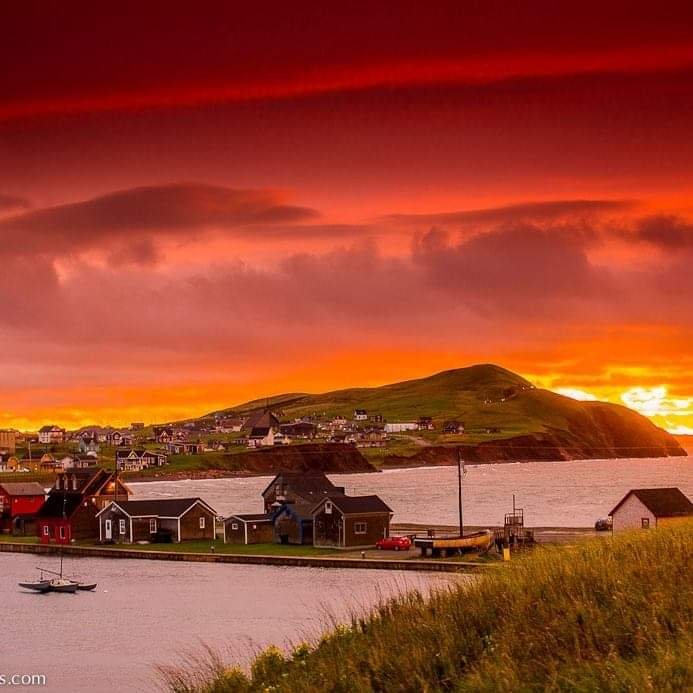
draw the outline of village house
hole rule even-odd
[[[262,493],[265,513],[273,516],[273,536],[275,542],[285,544],[312,544],[312,510],[320,499],[329,495],[340,495],[344,493],[344,487],[337,487],[322,473],[282,472],[275,477]]]
[[[78,444],[78,451],[83,454],[88,455],[98,455],[100,451],[100,446],[96,437],[88,437],[80,436]]]
[[[131,446],[134,441],[134,437],[131,433],[115,430],[108,432],[106,440],[107,444],[115,447],[122,446]]]
[[[131,544],[137,542],[168,541],[176,542],[198,540],[214,540],[216,512],[213,508],[199,498],[135,500],[115,500],[98,512],[98,536],[100,541]]]
[[[137,472],[150,467],[158,467],[166,465],[168,461],[166,453],[159,451],[144,450],[143,448],[133,449],[122,448],[115,451],[116,468],[120,471],[133,471]]]
[[[231,416],[217,418],[214,429],[216,432],[225,433],[240,432],[242,429],[244,421],[242,418]]]
[[[613,509],[609,514],[612,519],[612,527],[614,532],[638,528],[647,529],[670,524],[691,518],[693,514],[693,504],[677,487],[665,488],[637,489],[629,491]]]
[[[358,421],[364,421],[368,419],[368,417],[367,410],[363,409],[355,409],[353,413],[353,420]]]
[[[144,422],[132,422],[130,425],[130,430],[134,432],[142,430],[145,426]]]
[[[35,517],[45,501],[46,494],[44,488],[36,482],[0,482],[0,530],[14,534],[24,534],[28,533],[35,534]]]
[[[433,421],[432,417],[428,416],[421,416],[418,420],[417,424],[419,430],[434,430],[435,427]]]
[[[246,544],[269,543],[273,542],[274,538],[273,527],[273,519],[270,514],[262,513],[260,514],[246,514],[232,515],[224,520],[224,542],[232,544]]]
[[[97,464],[97,458],[89,455],[82,457],[75,455],[67,455],[60,460],[60,463],[63,470],[76,469],[87,469],[91,467],[95,467]]]
[[[8,452],[6,453],[14,454],[16,450],[16,432],[13,430],[0,430],[0,452]]]
[[[383,429],[377,428],[368,428],[358,433],[356,443],[357,447],[365,447],[369,448],[384,447],[387,441],[387,435]]]
[[[202,454],[204,450],[204,444],[199,441],[190,442],[182,441],[169,441],[166,445],[166,449],[169,454],[186,455]]]
[[[378,540],[389,536],[389,527],[393,512],[377,495],[361,496],[348,496],[339,494],[325,497],[312,509],[313,543],[315,547],[338,548],[364,548],[374,546]]]
[[[342,428],[347,425],[347,418],[341,415],[337,415],[332,419],[330,423],[333,428]]]
[[[358,435],[356,432],[344,431],[335,431],[328,436],[327,441],[328,443],[349,444],[355,444],[357,441]]]
[[[314,423],[303,421],[297,421],[297,422],[281,424],[279,429],[281,434],[293,439],[313,439],[317,434],[317,427]]]
[[[465,430],[464,424],[456,420],[451,420],[449,421],[445,421],[443,425],[443,433],[450,434],[463,434]]]
[[[38,437],[39,443],[44,444],[63,443],[65,438],[65,429],[59,427],[55,425],[46,425],[41,428],[38,433]]]
[[[384,418],[382,414],[378,413],[374,414],[373,414],[369,417],[372,423],[382,423],[384,422]]]
[[[418,424],[415,422],[395,422],[391,423],[386,423],[384,428],[386,433],[396,433],[410,431],[414,431],[418,429]]]

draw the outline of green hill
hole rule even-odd
[[[434,418],[435,430],[393,436],[386,449],[365,452],[370,458],[390,458],[389,463],[402,463],[416,454],[416,463],[441,463],[446,456],[441,454],[440,446],[474,445],[471,459],[563,459],[573,457],[633,457],[679,455],[686,454],[674,437],[654,425],[650,420],[623,406],[600,402],[582,402],[536,387],[524,378],[497,365],[483,364],[443,372],[427,377],[378,387],[345,389],[319,394],[290,393],[252,401],[225,411],[245,415],[269,407],[285,420],[301,417],[312,417],[321,422],[340,415],[352,420],[354,409],[365,409],[370,416],[380,414],[389,422],[417,421],[422,415]],[[459,420],[465,424],[465,436],[443,434],[442,427],[446,420]]]

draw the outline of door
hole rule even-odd
[[[105,523],[105,539],[108,540],[112,540],[112,520],[106,518]]]

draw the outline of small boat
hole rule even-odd
[[[97,583],[79,583],[78,581],[77,586],[77,590],[80,591],[92,591],[96,589],[97,585]]]
[[[40,577],[38,581],[30,582],[22,582],[18,583],[20,587],[39,593],[55,592],[68,593],[74,593],[78,591],[93,591],[97,587],[97,583],[85,583],[70,579],[63,576],[63,560],[61,554],[60,567],[60,573],[39,567],[36,569],[40,571]],[[44,578],[44,573],[48,573],[57,576],[48,580]]]
[[[40,593],[47,593],[50,589],[50,581],[46,580],[40,580],[33,582],[22,582],[18,583],[20,587]]]

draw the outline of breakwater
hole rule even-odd
[[[477,572],[489,567],[488,564],[458,561],[404,559],[386,559],[297,556],[195,553],[97,547],[69,546],[17,543],[2,541],[0,545],[0,552],[26,553],[55,555],[60,554],[83,557],[172,561],[181,561],[203,563],[245,564],[254,565],[296,567],[420,571],[429,572],[455,572],[466,573]]]

